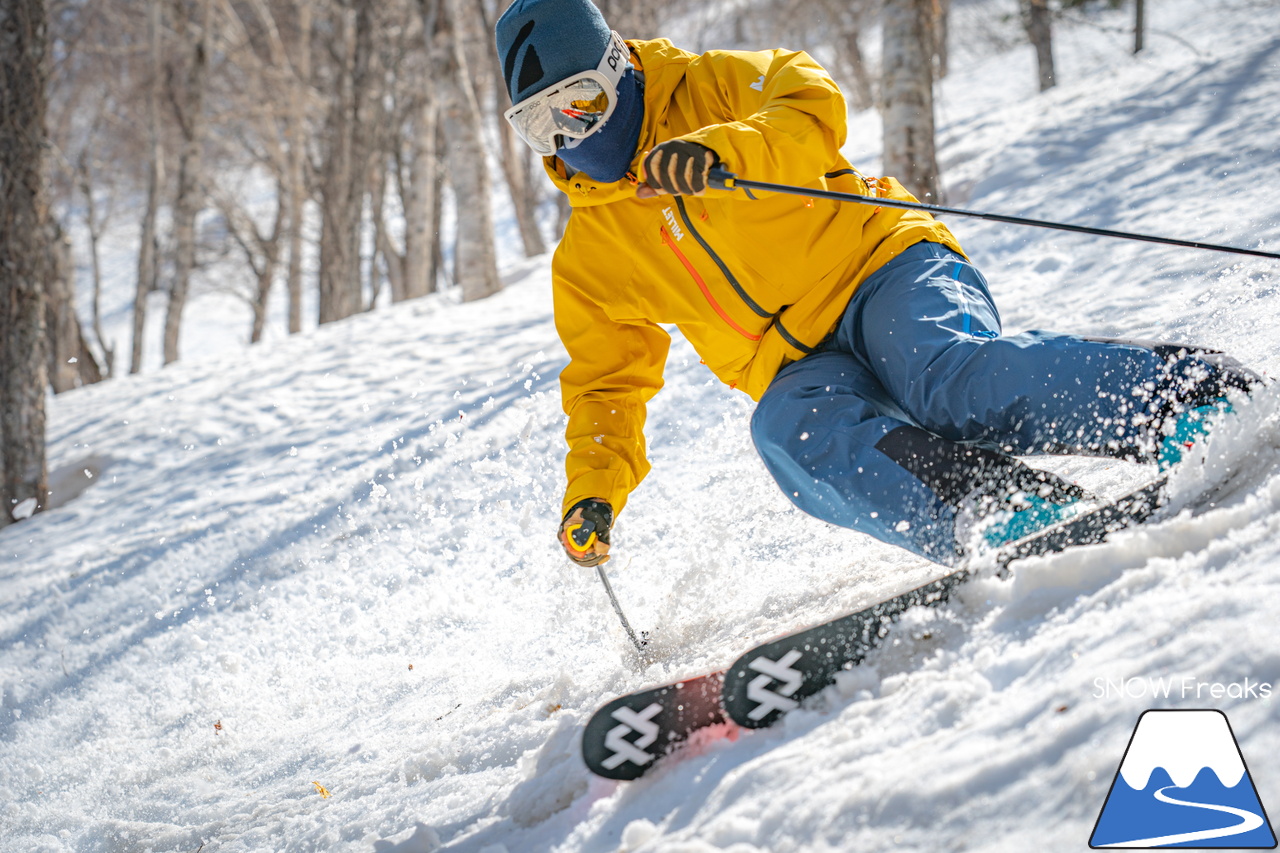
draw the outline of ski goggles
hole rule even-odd
[[[504,117],[523,140],[540,156],[551,156],[562,144],[562,139],[584,139],[599,130],[617,107],[617,86],[627,68],[629,49],[618,33],[612,32],[610,42],[597,68],[575,74],[528,97],[504,112]]]

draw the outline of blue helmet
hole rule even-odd
[[[572,75],[597,68],[610,43],[611,31],[602,14],[590,0],[515,0],[499,19],[495,28],[496,45],[506,84],[513,104]]]

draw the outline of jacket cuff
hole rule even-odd
[[[571,508],[580,501],[588,499],[598,499],[609,503],[613,510],[615,521],[625,505],[630,491],[619,481],[618,472],[605,469],[595,469],[582,473],[571,482],[565,494],[561,512],[562,517]]]

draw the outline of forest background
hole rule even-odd
[[[542,176],[540,163],[500,117],[509,104],[490,34],[508,0],[0,0],[0,25],[6,56],[0,82],[0,182],[9,219],[0,240],[0,526],[28,517],[49,502],[43,416],[46,394],[177,362],[183,351],[184,316],[232,301],[243,318],[238,346],[350,317],[378,306],[455,288],[462,302],[484,298],[500,290],[499,257],[540,256],[556,243],[569,209]],[[624,37],[672,36],[686,49],[793,47],[809,49],[841,83],[853,111],[878,109],[883,120],[884,169],[926,201],[946,200],[934,145],[934,84],[947,75],[953,52],[977,57],[1029,39],[1035,46],[1038,89],[1054,86],[1052,22],[1074,10],[1042,0],[883,0],[748,0],[724,4],[603,1],[602,12]],[[102,249],[122,240],[135,248],[127,263]],[[1143,49],[1142,0],[1136,0],[1134,51]]]

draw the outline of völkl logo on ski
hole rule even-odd
[[[655,757],[645,750],[655,742],[659,733],[659,727],[650,720],[662,710],[661,704],[654,702],[639,712],[624,706],[614,710],[611,715],[620,724],[609,730],[605,740],[605,746],[612,754],[601,763],[607,769],[614,769],[629,760],[639,766],[647,765]],[[640,736],[633,741],[627,740],[628,735],[636,732]]]
[[[1095,826],[1089,845],[1093,849],[1182,847],[1248,849],[1274,849],[1278,844],[1226,715],[1216,710],[1149,710],[1140,717]]]
[[[707,674],[621,696],[598,709],[587,723],[583,733],[582,754],[587,767],[595,774],[609,779],[628,780],[639,778],[696,731],[726,722],[720,699],[724,677],[723,670]]]
[[[746,697],[757,706],[747,715],[753,720],[761,720],[775,710],[785,713],[798,707],[798,702],[790,698],[803,684],[803,675],[792,667],[802,656],[802,652],[792,649],[776,661],[764,656],[757,657],[748,663],[748,668],[760,673],[748,685]],[[780,686],[774,687],[775,682]]]

